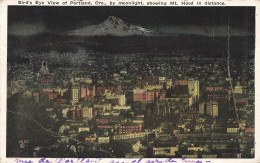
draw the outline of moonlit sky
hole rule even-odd
[[[103,22],[110,16],[115,16],[130,24],[136,25],[166,33],[189,34],[194,34],[214,36],[227,36],[227,27],[228,21],[230,18],[230,23],[231,35],[237,36],[254,35],[255,31],[255,7],[52,7],[46,6],[42,7],[36,6],[8,6],[8,33],[14,35],[20,35],[25,36],[37,34],[44,32],[59,33],[59,34],[91,25],[95,25]]]

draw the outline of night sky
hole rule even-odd
[[[225,35],[228,19],[230,19],[231,35],[254,35],[255,27],[255,7],[55,7],[9,6],[8,9],[8,33],[15,35],[31,35],[43,32],[61,33],[85,27],[91,25],[95,25],[103,22],[110,16],[115,16],[123,20],[128,23],[135,25],[139,25],[145,28],[157,30],[166,33],[200,34],[203,35],[213,35],[220,36]]]

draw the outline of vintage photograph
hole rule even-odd
[[[153,7],[149,6],[141,7],[108,7],[86,6],[82,7],[24,6],[8,6],[7,67],[7,106],[6,157],[91,158],[255,158],[255,26],[255,7],[168,7]]]

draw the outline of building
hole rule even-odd
[[[140,124],[144,123],[144,120],[140,118],[135,118],[137,119],[133,119],[132,122],[135,123],[139,123],[137,124],[142,123]]]
[[[108,124],[109,122],[109,118],[107,117],[99,117],[97,118],[96,119],[96,123],[97,125],[102,124]]]
[[[144,75],[140,81],[142,83],[155,84],[159,82],[159,80],[158,76],[148,75]]]
[[[93,116],[92,107],[84,107],[83,110],[83,118],[92,119]]]
[[[151,132],[137,132],[139,133],[134,133],[124,134],[116,135],[112,138],[115,140],[122,140],[131,139],[144,137],[148,135],[149,134],[151,134]]]
[[[91,84],[92,83],[92,79],[88,77],[77,77],[73,80],[76,82],[83,82],[87,84]]]
[[[89,133],[90,129],[89,127],[78,127],[78,133],[85,131],[88,131]]]
[[[112,106],[119,105],[119,103],[118,99],[105,99],[104,102],[106,103],[110,103]]]
[[[188,81],[188,91],[189,95],[191,95],[193,99],[194,104],[195,103],[199,101],[199,82],[198,80],[190,79]]]
[[[89,85],[88,84],[87,88],[86,92],[87,90],[86,94],[87,96],[92,97],[96,96],[96,90],[95,86],[91,86]]]
[[[227,133],[238,133],[239,129],[238,127],[234,126],[228,126],[227,129]]]
[[[166,93],[164,92],[166,91],[155,90],[151,91],[147,91],[144,89],[133,89],[133,101],[151,102],[157,99],[161,99],[165,98]]]
[[[80,90],[80,98],[85,98],[86,96],[87,89],[85,85],[81,85]]]
[[[133,123],[124,123],[126,124],[121,124],[118,128],[118,134],[125,134],[132,133],[141,132],[142,130],[142,126],[139,122],[139,124]]]
[[[161,91],[155,91],[155,100],[160,99],[164,99],[166,95],[166,92],[163,90],[159,90]]]
[[[83,118],[83,110],[80,106],[76,106],[74,109],[68,110],[67,115],[68,118],[72,119],[76,119]]]
[[[110,139],[109,137],[105,136],[101,137],[98,137],[97,139],[99,144],[105,143],[109,143]]]
[[[179,151],[178,150],[178,147],[176,146],[172,146],[168,145],[170,146],[159,146],[153,147],[153,156],[175,156],[175,152]]]
[[[224,100],[224,101],[228,99],[228,95],[227,92],[209,92],[211,93],[207,93],[207,101],[213,101]]]
[[[187,151],[196,151],[196,152],[200,151],[204,151],[204,148],[199,146],[195,146],[197,147],[194,146],[186,148],[189,150]]]
[[[116,94],[118,95],[110,94],[111,93],[107,94],[105,98],[109,100],[117,100],[118,101],[118,105],[123,106],[127,105],[126,104],[126,98],[124,94]]]
[[[193,105],[193,101],[191,95],[190,97],[188,96],[179,96],[175,97],[167,98],[162,99],[170,102],[180,102],[184,103],[186,107],[191,107]]]
[[[133,89],[133,101],[141,101],[145,100],[145,90],[143,89]]]
[[[86,137],[85,140],[85,142],[95,142],[96,141],[96,137]]]
[[[131,106],[119,106],[117,105],[112,108],[115,110],[130,110],[131,108]]]
[[[200,103],[199,106],[199,113],[200,115],[204,115],[205,114],[205,110],[206,106],[205,108],[206,104],[205,102],[202,103]]]
[[[196,112],[192,113],[187,113],[183,112],[185,113],[180,113],[180,115],[179,115],[181,119],[189,119],[189,120],[193,119],[197,119],[199,116],[200,115]]]
[[[111,110],[112,108],[111,104],[109,103],[98,103],[100,104],[95,104],[94,103],[93,108],[102,109],[103,111],[107,110]]]
[[[114,125],[106,124],[101,124],[96,126],[99,128],[109,130],[112,132],[114,127],[116,127]]]
[[[80,88],[78,84],[73,84],[71,90],[71,103],[72,105],[76,105],[79,101],[80,93]]]
[[[78,106],[77,105],[75,109],[76,117],[77,118],[82,118],[83,116],[83,111],[82,107]]]
[[[154,101],[155,100],[154,96],[154,92],[145,92],[145,101]]]
[[[80,94],[81,96],[79,97],[85,101],[91,101],[93,102],[95,100],[96,92],[95,86],[94,86],[84,84],[82,85],[81,85],[80,90]]]
[[[206,91],[209,92],[219,92],[223,91],[223,87],[206,87]]]
[[[163,86],[164,89],[170,89],[172,86],[172,79],[166,79],[166,77],[159,77],[159,84]]]
[[[120,93],[121,89],[121,85],[113,85],[109,86],[96,86],[96,93],[97,95],[101,95],[105,93],[107,91],[111,92],[112,93]]]
[[[150,94],[146,94],[146,93],[145,89],[134,89],[133,92],[133,101],[148,101],[152,100],[153,102],[154,98],[154,95]],[[146,95],[148,96],[146,99]]]
[[[188,85],[188,81],[184,79],[185,80],[175,80],[174,83],[175,86],[181,86]]]
[[[159,85],[155,84],[156,85],[147,85],[143,86],[143,89],[148,90],[158,90],[163,89],[163,85]]]
[[[65,90],[58,89],[54,89],[48,88],[50,89],[45,88],[47,89],[43,89],[41,93],[42,96],[45,96],[49,98],[50,99],[55,99],[59,96],[63,95],[64,91]]]
[[[45,63],[45,67],[44,65],[44,61],[42,61],[42,66],[39,72],[39,73],[43,75],[48,74],[49,74],[48,66],[47,65],[47,60]]]
[[[42,61],[42,65],[40,70],[38,74],[37,72],[37,80],[42,84],[51,84],[49,83],[53,82],[53,77],[52,75],[54,74],[50,74],[49,71],[47,64],[47,60],[45,63],[45,64],[44,66],[44,61]]]
[[[206,107],[207,105],[207,114],[210,115],[214,116],[214,117],[218,116],[218,102],[214,101],[209,101],[211,102],[207,102]]]

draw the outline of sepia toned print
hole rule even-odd
[[[255,7],[110,7],[55,7],[9,6],[8,10],[7,109],[7,122],[6,153],[7,157],[97,158],[254,158],[255,126],[255,75]]]

